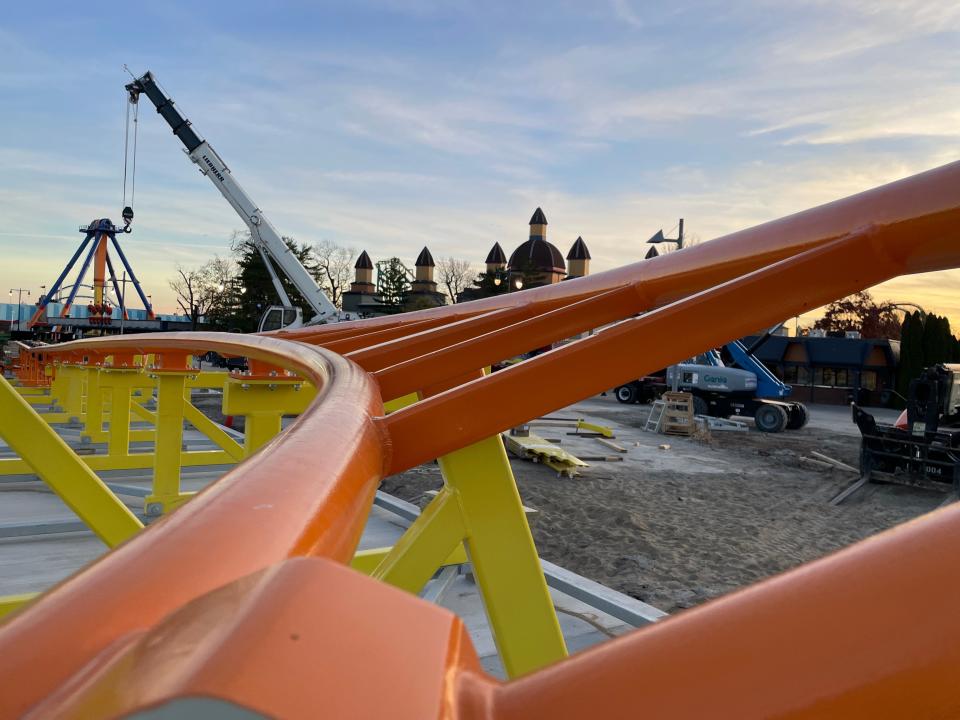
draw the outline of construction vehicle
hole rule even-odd
[[[687,362],[672,365],[660,373],[645,377],[615,388],[615,397],[622,403],[644,402],[657,399],[663,392],[671,388],[692,393],[695,415],[723,418],[734,416],[753,416],[758,430],[770,433],[803,428],[808,420],[808,411],[802,403],[788,400],[793,390],[753,356],[753,351],[772,334],[772,330],[764,334],[748,348],[738,340],[724,346],[729,360],[738,367],[727,366],[718,350],[710,350]]]
[[[312,323],[333,321],[344,318],[284,241],[281,236],[256,204],[233,177],[230,170],[209,143],[192,128],[190,121],[182,116],[169,96],[159,85],[150,71],[126,85],[130,103],[137,105],[140,95],[146,95],[185,147],[189,159],[197,165],[203,175],[209,178],[241,218],[249,230],[252,241],[261,255],[270,275],[282,305],[268,307],[260,321],[259,330],[264,331],[303,326],[302,309],[293,306],[273,265],[287,277],[316,314]]]
[[[923,485],[934,483],[939,487],[952,487],[955,493],[960,492],[960,364],[938,364],[924,370],[920,376],[910,382],[906,408],[894,424],[878,423],[873,416],[855,404],[852,405],[853,420],[861,432],[860,469],[863,481],[870,480],[875,473],[885,473],[885,479]]]

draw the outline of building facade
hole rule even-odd
[[[846,404],[852,401],[869,406],[882,406],[890,404],[890,396],[896,385],[896,370],[899,362],[900,342],[895,340],[808,336],[794,337],[772,336],[754,351],[754,355],[782,380],[793,387],[793,398],[802,402],[840,404]],[[755,337],[744,339],[745,344],[749,347]]]

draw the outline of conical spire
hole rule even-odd
[[[571,247],[566,257],[567,260],[587,260],[591,259],[590,253],[582,237],[578,237]]]
[[[369,256],[365,250],[362,251],[355,264],[355,269],[373,269],[373,264]]]
[[[424,247],[415,262],[415,267],[434,267],[435,263],[431,254],[427,247]]]
[[[486,264],[505,264],[508,262],[504,252],[498,242],[496,242],[490,251],[485,261]]]
[[[651,259],[660,255],[655,246],[651,246],[645,256],[645,259]]]
[[[541,208],[537,207],[530,221],[529,225],[544,225],[548,224],[545,216]]]

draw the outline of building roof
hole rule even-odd
[[[651,246],[645,256],[645,259],[651,259],[659,256],[659,252],[655,246]]]
[[[754,355],[762,362],[776,363],[782,361],[790,344],[802,344],[805,348],[810,364],[815,366],[860,367],[866,362],[873,348],[880,347],[887,357],[887,366],[893,366],[899,361],[899,342],[885,339],[858,339],[831,337],[815,337],[809,336],[795,337],[771,336],[758,348],[754,351]],[[748,347],[757,336],[753,336],[743,339]]]
[[[355,264],[355,269],[373,269],[373,264],[369,256],[365,250],[362,251]]]
[[[427,247],[424,247],[415,262],[415,267],[434,267],[435,263],[431,254]]]
[[[535,272],[565,272],[566,268],[562,253],[552,244],[538,237],[533,237],[520,245],[511,255],[507,266],[512,270],[529,270]]]
[[[544,225],[548,224],[545,216],[541,208],[537,207],[530,221],[529,225],[537,225],[541,224]]]
[[[489,252],[485,262],[487,264],[505,264],[508,262],[504,252],[498,242],[496,242]]]
[[[590,253],[582,237],[578,237],[571,247],[566,257],[567,260],[587,260],[591,259]]]

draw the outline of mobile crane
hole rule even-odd
[[[260,320],[259,331],[297,327],[303,324],[301,308],[293,307],[273,266],[273,262],[292,283],[317,315],[313,322],[334,321],[341,318],[337,309],[313,279],[260,209],[234,178],[228,167],[208,142],[193,129],[190,122],[180,114],[171,98],[159,85],[150,71],[125,86],[131,103],[137,104],[141,95],[146,95],[183,145],[190,160],[198,166],[202,174],[209,178],[241,218],[250,231],[251,237],[266,265],[282,305],[269,307]]]

